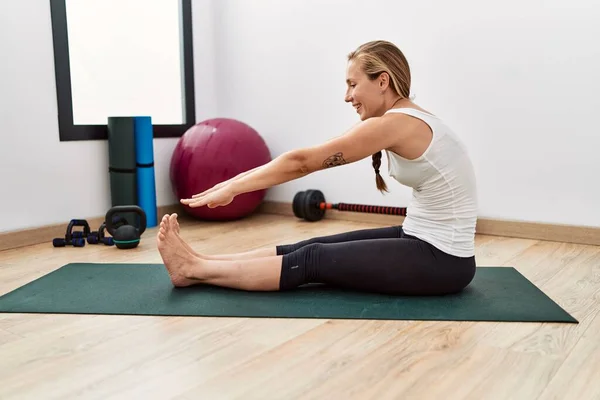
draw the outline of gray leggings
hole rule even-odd
[[[401,226],[388,227],[353,231],[328,236],[316,237],[293,244],[277,246],[277,254],[283,256],[280,290],[289,290],[308,283],[320,283],[352,290],[401,295],[442,295],[460,292],[472,281],[476,270],[475,257],[458,257],[443,252],[427,242],[404,233]]]

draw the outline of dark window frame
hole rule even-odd
[[[66,14],[66,0],[50,0],[54,54],[55,75],[58,112],[58,120],[60,141],[74,141],[107,140],[107,125],[73,125],[72,93],[68,39],[68,30]],[[160,138],[181,137],[185,131],[195,124],[195,97],[193,51],[192,7],[191,0],[181,0],[181,8],[184,69],[183,73],[184,81],[184,124],[153,124],[154,138]]]

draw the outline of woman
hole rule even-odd
[[[471,282],[475,273],[474,239],[477,214],[476,182],[472,166],[464,146],[449,128],[439,119],[413,103],[409,98],[411,78],[409,66],[402,52],[394,44],[384,41],[374,41],[362,45],[348,56],[346,102],[351,103],[362,121],[344,135],[317,146],[289,151],[265,165],[239,175],[189,199],[182,199],[181,203],[193,207],[215,207],[228,205],[236,195],[278,185],[324,169],[344,165],[372,156],[377,189],[387,191],[386,185],[380,174],[382,151],[386,152],[389,162],[389,174],[402,184],[413,188],[413,197],[403,225],[348,232],[234,255],[208,256],[195,253],[180,237],[176,214],[163,217],[157,238],[159,250],[175,287],[203,283],[245,290],[264,291],[288,290],[307,283],[322,283],[349,289],[401,295],[441,295],[459,292]]]

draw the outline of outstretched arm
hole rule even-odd
[[[241,173],[237,175],[226,181],[224,181],[201,193],[196,194],[191,197],[193,198],[197,198],[215,191],[227,185],[228,185],[235,180],[237,180],[247,175],[251,174],[255,172],[259,169],[264,167],[266,164],[254,168],[250,170]]]
[[[209,190],[192,199],[181,200],[183,204],[188,204],[192,207],[199,207],[204,205],[215,206],[228,204],[234,197],[240,194],[268,188],[303,177],[317,171],[356,162],[392,145],[399,139],[391,129],[389,119],[381,117],[379,118],[371,118],[355,126],[342,136],[335,138],[317,146],[294,150],[284,153],[270,162],[230,182],[217,190]]]

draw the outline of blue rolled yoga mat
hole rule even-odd
[[[147,227],[153,227],[157,226],[157,209],[153,144],[153,129],[151,117],[147,116],[136,116],[134,120],[135,148],[136,166],[137,205],[145,211],[147,223]]]

